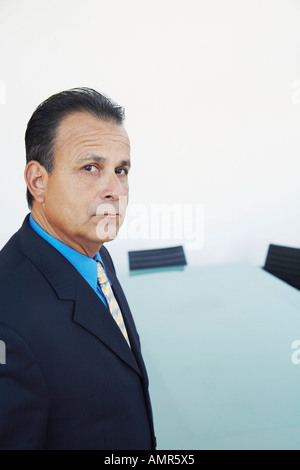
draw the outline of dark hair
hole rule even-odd
[[[53,170],[54,164],[54,149],[55,141],[58,129],[63,119],[74,112],[80,111],[89,113],[102,121],[112,121],[120,125],[124,122],[125,114],[124,108],[116,104],[108,97],[92,89],[84,87],[67,90],[53,95],[40,104],[34,112],[28,123],[25,135],[26,157],[26,162],[34,160],[38,161],[50,174]],[[32,206],[33,198],[27,187],[27,198],[29,209]]]

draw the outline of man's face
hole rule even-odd
[[[43,207],[44,217],[58,238],[79,251],[86,253],[90,251],[90,247],[94,247],[114,238],[124,219],[128,197],[128,173],[130,165],[130,143],[124,127],[113,122],[104,122],[87,113],[77,112],[66,117],[62,122],[59,128],[55,144],[55,155],[53,172],[48,176]]]

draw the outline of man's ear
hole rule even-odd
[[[38,161],[32,160],[27,165],[25,169],[24,176],[28,189],[34,198],[35,202],[44,203],[45,197],[45,190],[47,186],[48,174],[46,170]]]

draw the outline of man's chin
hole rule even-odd
[[[102,243],[101,244],[107,243],[112,241],[115,239],[113,238],[106,238],[108,239],[103,239],[98,241]]]
[[[113,224],[109,223],[103,224],[104,223],[99,223],[96,228],[96,235],[100,243],[101,242],[102,243],[114,240],[116,237],[118,233],[119,228],[119,224]]]

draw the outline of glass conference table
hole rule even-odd
[[[300,449],[300,363],[300,345],[298,354],[291,344],[300,339],[300,292],[259,268],[246,263],[221,264],[166,270],[119,276],[135,319],[141,339],[144,358],[147,365],[158,446],[160,450],[261,449]]]

